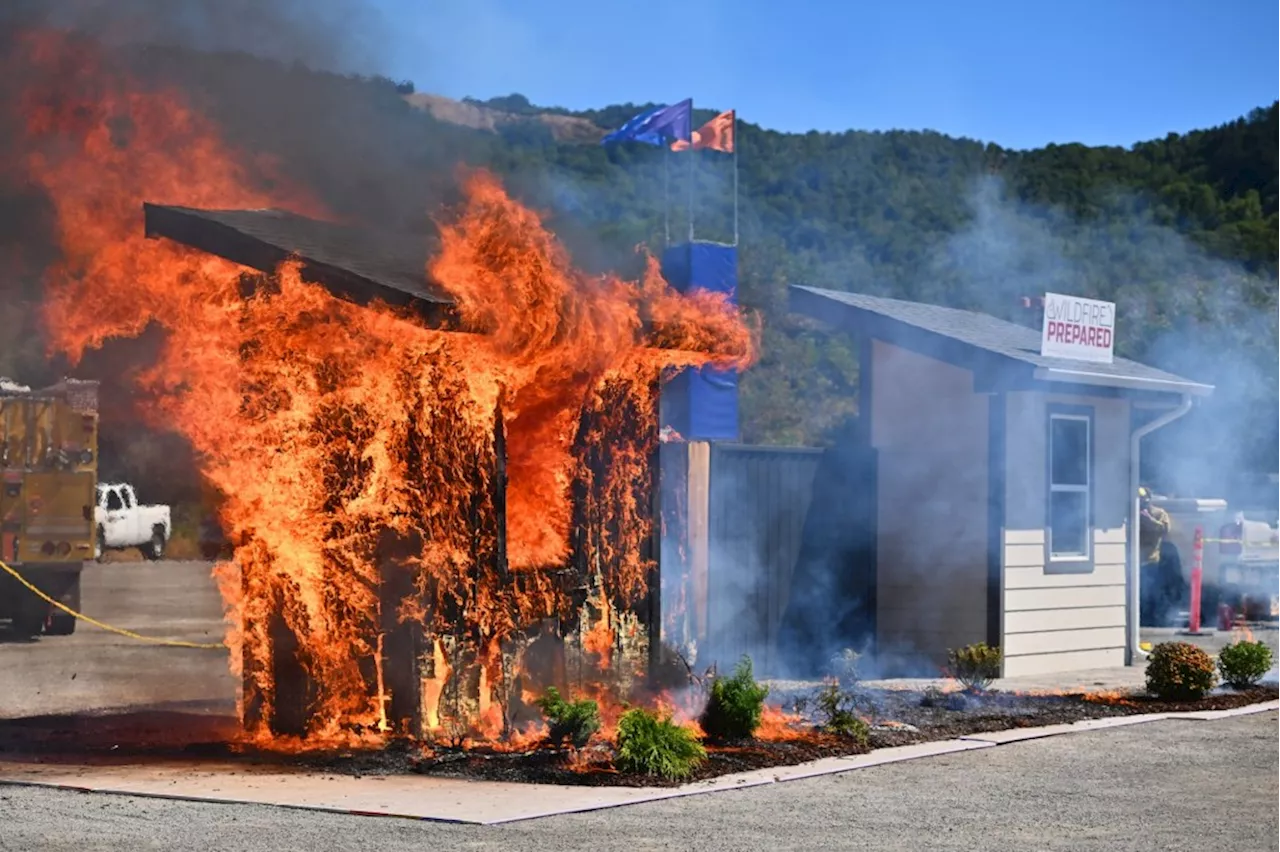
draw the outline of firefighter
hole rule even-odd
[[[1178,606],[1181,601],[1182,579],[1180,556],[1176,546],[1167,538],[1172,531],[1172,520],[1167,511],[1153,504],[1150,489],[1141,486],[1138,493],[1140,510],[1139,527],[1139,540],[1142,557],[1142,622],[1152,626],[1171,626]]]

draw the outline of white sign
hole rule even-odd
[[[1104,363],[1113,363],[1116,304],[1047,292],[1045,296],[1041,356]]]

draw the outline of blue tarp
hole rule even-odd
[[[738,419],[738,377],[735,371],[704,369],[685,369],[663,387],[663,425],[671,427],[687,440],[737,440],[739,436]],[[680,292],[702,289],[725,293],[736,300],[737,270],[736,247],[718,244],[693,242],[669,247],[662,257],[663,274],[669,283]]]

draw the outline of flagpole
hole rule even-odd
[[[736,110],[735,109],[732,130],[733,154],[733,244],[736,248],[739,243],[739,157],[740,141],[738,137],[737,128]]]
[[[691,244],[694,240],[694,154],[696,150],[693,146],[691,141],[690,145],[686,152],[689,159],[688,178],[688,239]]]
[[[664,238],[666,246],[670,246],[671,241],[669,211],[669,145],[663,144],[663,202],[664,224]]]

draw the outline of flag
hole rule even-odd
[[[683,140],[687,142],[690,138],[692,115],[692,99],[687,99],[675,105],[655,107],[632,118],[621,127],[603,138],[602,144],[627,141],[635,141],[657,146],[663,145],[666,140]]]
[[[691,143],[677,139],[671,146],[672,150],[678,151],[689,149],[707,149],[733,153],[736,144],[735,133],[735,110],[730,110],[716,116],[691,134],[692,138]]]

